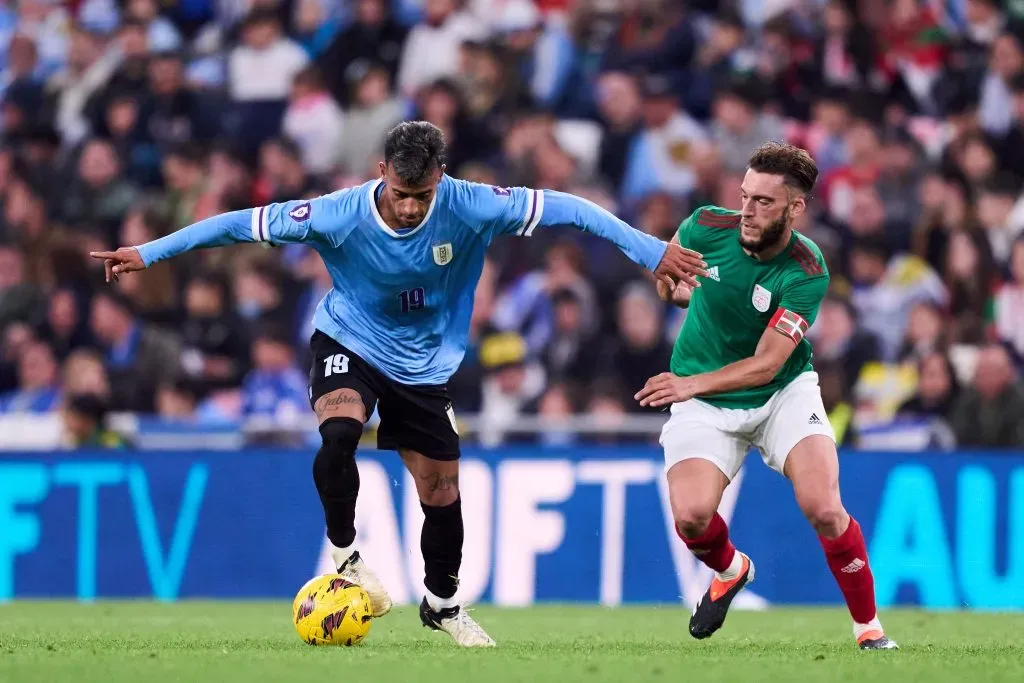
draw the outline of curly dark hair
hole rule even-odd
[[[816,164],[810,154],[805,150],[787,143],[767,142],[758,147],[751,156],[748,165],[750,169],[762,173],[783,176],[785,184],[804,193],[809,193],[813,188],[817,179],[818,171]]]
[[[384,150],[384,159],[386,164],[391,166],[395,174],[402,182],[412,186],[421,186],[428,182],[432,173],[446,163],[446,141],[443,133],[437,126],[425,121],[412,121],[402,123],[394,127],[386,136]]]

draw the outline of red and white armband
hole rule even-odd
[[[803,317],[796,313],[782,308],[778,308],[770,321],[769,326],[791,338],[794,342],[799,343],[804,337],[809,326],[807,322]]]

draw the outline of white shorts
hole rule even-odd
[[[806,371],[772,397],[765,405],[754,409],[731,409],[716,407],[697,399],[672,404],[670,418],[663,428],[660,441],[665,453],[666,471],[678,462],[693,458],[700,458],[714,463],[731,481],[739,471],[751,446],[759,448],[764,463],[782,475],[789,451],[807,436],[821,434],[835,441],[834,434],[821,398],[817,373]]]

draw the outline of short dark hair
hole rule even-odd
[[[399,179],[413,187],[426,184],[434,170],[444,165],[446,156],[446,142],[443,132],[437,127],[426,121],[412,121],[402,123],[394,127],[386,136],[384,150],[385,164],[390,165]]]
[[[818,169],[813,159],[807,151],[788,143],[768,142],[758,147],[750,158],[748,165],[751,170],[761,173],[783,176],[785,184],[795,188],[804,193],[809,193],[814,187],[818,174]]]

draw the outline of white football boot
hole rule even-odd
[[[425,597],[420,606],[420,617],[423,625],[433,630],[442,631],[449,634],[458,645],[464,647],[495,647],[496,643],[468,613],[460,605],[435,611],[430,606]]]
[[[375,619],[389,613],[392,607],[392,600],[378,577],[366,564],[361,558],[358,551],[354,552],[338,566],[337,573],[347,580],[362,587],[370,598],[372,615]]]

